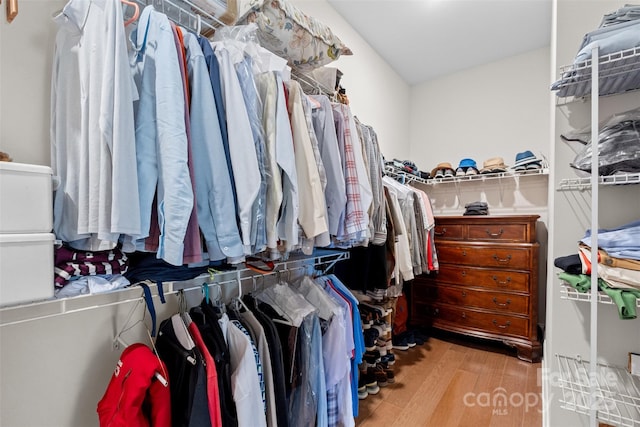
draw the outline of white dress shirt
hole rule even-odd
[[[54,19],[59,28],[56,39],[52,78],[51,120],[50,135],[51,139],[52,169],[61,181],[54,198],[54,232],[58,238],[81,250],[105,250],[114,248],[121,234],[134,235],[140,234],[140,209],[137,191],[138,181],[136,161],[132,82],[128,59],[121,6],[119,2],[100,0],[85,1],[71,0]]]
[[[246,107],[232,58],[228,49],[221,42],[213,42],[213,47],[220,66],[221,84],[227,120],[229,147],[237,197],[237,212],[240,222],[240,230],[245,254],[251,254],[251,234],[253,205],[258,195],[261,183],[261,177],[252,132]]]

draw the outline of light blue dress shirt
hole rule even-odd
[[[131,54],[132,70],[139,98],[134,104],[136,131],[136,151],[138,164],[142,238],[148,237],[152,205],[157,191],[158,219],[161,233],[157,257],[173,265],[182,265],[185,234],[193,206],[193,192],[187,164],[187,140],[185,128],[184,98],[183,85],[173,33],[168,18],[163,14],[155,11],[152,6],[147,6],[140,15],[137,28],[130,34],[133,47]],[[138,248],[144,248],[144,240],[138,240]]]
[[[217,117],[217,110],[210,78],[202,50],[195,35],[183,31],[184,40],[186,49],[191,99],[190,117],[197,212],[200,229],[205,238],[210,261],[229,258],[231,262],[243,256],[243,250],[235,215],[232,185],[226,159],[219,122],[213,118]]]
[[[640,220],[639,220],[613,229],[602,229],[598,230],[598,247],[605,250],[610,256],[620,258],[626,258],[636,260],[640,260]],[[591,230],[587,230],[585,236],[581,241],[586,245],[591,246]]]

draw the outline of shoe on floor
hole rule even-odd
[[[362,380],[362,384],[366,385],[366,390],[368,394],[377,394],[380,390],[375,376],[372,371],[373,368],[368,368],[367,371],[360,371],[360,379]]]
[[[405,351],[409,349],[409,346],[405,336],[394,336],[392,339],[394,349]]]
[[[367,388],[366,386],[360,386],[362,387],[358,387],[358,396],[359,400],[362,400],[367,398],[368,397],[368,393]]]

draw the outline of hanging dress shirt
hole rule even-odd
[[[171,21],[170,23],[174,37],[175,48],[178,55],[178,60],[183,87],[184,101],[185,106],[184,111],[185,130],[187,139],[187,163],[189,170],[190,181],[193,189],[195,186],[195,175],[193,165],[191,127],[189,113],[190,98],[188,76],[188,69],[185,46],[181,30]],[[196,196],[194,193],[194,205],[192,208],[184,240],[183,264],[200,263],[202,260],[202,250],[201,246],[196,207]],[[160,229],[158,221],[157,210],[152,210],[151,222],[149,236],[145,241],[145,250],[153,252],[157,252],[159,245],[160,233]]]
[[[114,249],[121,234],[136,236],[140,234],[140,203],[135,189],[138,185],[138,173],[136,163],[135,130],[133,115],[133,84],[129,67],[121,6],[119,2],[100,0],[88,1],[70,0],[54,19],[58,26],[53,64],[51,110],[51,165],[60,182],[54,198],[54,219],[53,228],[57,238],[70,243],[75,249],[92,251]],[[128,245],[124,250],[133,251],[132,245]]]
[[[297,168],[291,124],[289,118],[284,85],[280,73],[275,73],[277,93],[276,108],[276,157],[279,167],[284,171],[282,179],[283,197],[280,217],[278,223],[278,234],[283,243],[284,252],[288,252],[298,244],[298,225],[300,212],[299,201],[299,189]]]
[[[386,228],[384,198],[382,181],[383,171],[383,165],[382,156],[379,149],[376,132],[370,127],[363,125],[355,118],[354,119],[361,132],[364,151],[367,159],[367,163],[372,192],[372,204],[370,210],[370,222],[369,227],[373,245],[383,245],[386,240]]]
[[[221,84],[220,69],[218,61],[209,40],[203,37],[198,37],[198,41],[202,50],[208,70],[216,106],[216,112],[224,149],[225,153],[225,157],[231,181],[232,187],[234,206],[237,205],[237,198],[235,188],[233,171],[228,143],[228,136],[225,105],[223,99]]]
[[[277,162],[276,143],[276,110],[277,90],[275,77],[272,72],[267,72],[255,76],[256,84],[263,108],[262,115],[262,123],[265,139],[265,173],[267,180],[265,219],[267,247],[270,251],[270,258],[275,259],[279,257],[277,250],[278,233],[276,227],[283,198],[282,181],[282,171]]]
[[[230,263],[236,262],[243,257],[243,249],[236,221],[232,185],[225,157],[224,145],[219,122],[211,119],[217,116],[217,108],[206,62],[196,36],[185,31],[184,36],[187,54],[191,99],[190,111],[193,159],[196,180],[195,187],[199,225],[206,242],[210,261],[228,258]]]
[[[347,108],[344,104],[332,104],[333,108],[339,144],[342,150],[345,185],[347,200],[344,219],[344,229],[338,234],[337,239],[344,241],[359,241],[366,240],[369,221],[367,211],[370,201],[366,202],[360,183],[359,173],[367,174],[362,165],[362,156],[360,146],[355,144],[358,138],[355,129],[350,126]]]
[[[252,213],[252,222],[251,235],[252,253],[263,252],[266,248],[266,231],[265,224],[266,204],[267,180],[265,166],[265,153],[266,149],[265,145],[261,114],[262,110],[261,102],[258,96],[255,81],[252,72],[251,58],[245,55],[243,59],[235,65],[238,77],[252,132],[261,179],[258,196],[254,202]]]
[[[299,222],[305,234],[306,238],[311,239],[329,230],[326,218],[326,203],[309,133],[301,98],[303,94],[299,84],[293,80],[286,83],[289,92],[288,107],[293,135],[295,158],[299,189]]]
[[[343,111],[343,113],[348,119],[347,129],[349,127],[354,150],[359,189],[360,190],[361,198],[362,208],[365,213],[365,220],[368,228],[368,226],[370,219],[368,213],[373,201],[373,194],[370,181],[368,175],[367,163],[364,158],[364,150],[359,138],[357,136],[357,129],[353,114],[348,106],[343,104],[338,104]]]
[[[239,219],[241,236],[244,248],[244,254],[248,256],[251,252],[251,232],[255,218],[252,217],[254,203],[259,194],[261,183],[261,176],[250,123],[241,88],[235,68],[230,53],[222,43],[216,42],[212,44],[220,66],[221,85],[226,114],[230,156],[235,180],[235,186],[237,198],[237,214]]]
[[[396,182],[391,178],[387,176],[383,178],[383,182],[388,191],[391,211],[395,212],[394,219],[394,225],[397,229],[398,237],[396,245],[396,269],[395,276],[398,281],[402,280],[406,281],[413,280],[414,276],[408,234],[398,195],[402,189],[402,185]]]
[[[139,178],[138,183],[141,217],[141,237],[147,237],[149,233],[152,204],[157,191],[157,209],[161,233],[157,256],[172,265],[183,265],[184,240],[194,200],[187,162],[188,153],[184,117],[184,90],[172,30],[166,15],[156,12],[152,6],[148,6],[141,12],[137,27],[130,36],[133,46],[130,57],[139,98],[134,104],[136,127],[136,147]],[[144,242],[139,242],[139,246],[144,247]]]
[[[345,180],[333,116],[331,104],[328,98],[323,95],[313,97],[316,101],[320,103],[320,107],[313,109],[312,115],[313,121],[313,126],[317,136],[319,148],[326,174],[327,184],[325,191],[325,198],[327,206],[329,233],[334,236],[338,235],[340,220],[344,213],[347,201],[347,197],[345,187]]]
[[[313,149],[313,152],[321,183],[323,194],[326,192],[327,180],[326,172],[320,152],[318,140],[313,126],[312,113],[312,103],[307,95],[301,92],[301,99],[310,141]],[[317,236],[314,240],[313,245],[317,247],[325,247],[331,245],[331,239],[328,230],[328,210],[326,207],[326,196],[324,200],[325,212],[325,216],[327,223],[327,231]]]

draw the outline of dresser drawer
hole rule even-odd
[[[532,247],[504,246],[475,246],[460,244],[451,244],[442,242],[436,246],[439,262],[446,263],[484,267],[513,269],[528,270],[531,268],[532,253]]]
[[[529,236],[529,227],[525,224],[470,224],[467,231],[469,240],[508,242],[528,242]]]
[[[506,271],[491,269],[487,269],[446,264],[440,264],[439,273],[416,277],[415,283],[425,282],[428,284],[435,281],[459,285],[463,285],[493,289],[504,291],[523,292],[530,292],[530,274],[526,272]]]
[[[440,225],[436,224],[434,228],[434,234],[436,240],[463,240],[464,236],[463,224],[456,224]]]
[[[488,312],[483,312],[464,308],[416,302],[413,304],[415,312],[419,313],[418,317],[432,320],[433,326],[453,326],[457,328],[464,327],[479,331],[487,332],[495,334],[523,337],[527,337],[529,329],[529,320],[526,318]]]
[[[416,286],[414,283],[413,292],[413,296],[416,301],[429,302],[438,302],[460,307],[477,308],[485,309],[514,314],[529,315],[529,296],[506,293],[473,289],[457,286],[449,286],[440,284],[436,285],[428,285]]]

